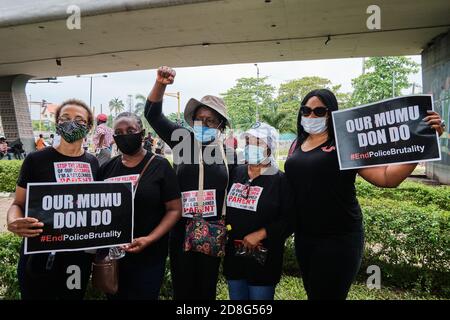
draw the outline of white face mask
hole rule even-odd
[[[302,116],[301,120],[301,124],[306,132],[310,134],[319,134],[323,132],[327,129],[327,119],[326,117],[312,118],[304,117]]]

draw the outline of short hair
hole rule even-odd
[[[87,111],[88,115],[87,124],[89,129],[91,129],[93,125],[93,121],[94,117],[92,112],[88,105],[81,100],[72,98],[72,99],[65,100],[61,105],[59,105],[55,112],[55,120],[58,121],[61,111],[65,106],[70,105],[75,105],[79,106],[83,108]]]
[[[138,123],[139,127],[141,130],[144,129],[143,124],[141,119],[137,114],[130,112],[123,112],[119,114],[118,114],[114,120],[114,122],[122,118],[133,118]]]

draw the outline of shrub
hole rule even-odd
[[[420,183],[406,180],[398,188],[378,188],[360,178],[356,179],[356,189],[358,198],[381,199],[389,199],[399,201],[408,201],[412,202],[418,206],[436,205],[440,210],[450,211],[450,186],[430,186]]]
[[[378,265],[382,273],[382,288],[392,287],[410,290],[407,295],[385,290],[379,293],[367,290],[363,284],[355,284],[349,295],[350,299],[378,298],[409,299],[417,297],[430,298],[430,294],[450,299],[450,216],[449,203],[450,187],[432,187],[413,182],[405,182],[397,189],[380,189],[358,179],[357,184],[358,197],[363,211],[366,240],[366,247],[362,265],[358,277],[364,284],[367,278],[366,269],[368,265]],[[0,296],[9,299],[18,299],[19,295],[16,273],[16,268],[21,239],[8,233],[0,233]],[[295,256],[293,236],[286,241],[283,269],[283,277],[278,287],[276,295],[276,299],[302,299],[306,297],[301,283],[298,279],[299,270]],[[170,274],[169,261],[167,261],[165,278],[161,290],[160,299],[172,299],[173,294]],[[228,294],[226,280],[221,275],[216,295],[218,299],[228,299]],[[105,297],[89,286],[86,299],[101,299]]]
[[[430,204],[421,208],[411,201],[400,201],[388,199],[372,199],[360,198],[361,205],[365,222],[366,244],[364,266],[371,264],[376,264],[380,266],[385,281],[402,288],[415,288],[427,292],[432,292],[446,296],[450,295],[450,213],[444,210],[440,210],[439,206]]]
[[[296,276],[300,277],[300,273],[298,264],[295,253],[294,242],[294,237],[292,236],[286,240],[283,261],[283,273],[287,275]]]
[[[2,296],[6,299],[20,299],[19,287],[17,279],[17,274],[16,269],[18,261],[21,243],[21,238],[15,236],[9,233],[0,233],[0,297]]]
[[[2,160],[0,163],[0,192],[14,192],[15,190],[17,179],[19,175],[21,166],[23,161],[21,160],[13,160],[7,161]]]
[[[450,201],[450,187],[446,186],[436,187],[427,186],[419,183],[406,181],[399,188],[391,189],[378,188],[360,179],[356,181],[357,191],[364,218],[366,247],[362,265],[359,274],[359,280],[365,282],[367,278],[366,269],[369,265],[376,265],[381,268],[382,276],[382,285],[390,285],[399,288],[429,293],[445,297],[450,297],[450,213],[449,209]],[[283,271],[285,275],[300,275],[294,252],[293,241],[291,237],[286,243]]]

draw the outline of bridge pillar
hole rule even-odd
[[[32,77],[27,75],[15,75],[11,76],[0,77],[0,120],[4,135],[9,143],[13,142],[18,139],[23,143],[23,146],[27,153],[31,151],[35,150],[35,144],[30,113],[25,88],[27,81]]]
[[[433,94],[435,111],[437,111],[445,121],[447,126],[445,131],[440,140],[442,155],[442,160],[438,162],[430,162],[426,164],[426,175],[430,178],[437,180],[444,184],[450,184],[450,137],[449,133],[450,121],[450,31],[435,38],[432,42],[422,53],[422,66],[423,92]]]

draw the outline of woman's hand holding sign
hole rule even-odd
[[[44,224],[36,219],[29,217],[23,218],[18,218],[10,222],[7,227],[9,231],[19,236],[24,237],[35,237],[40,235],[43,231],[42,226],[43,228]]]
[[[440,116],[437,112],[433,111],[427,111],[429,115],[422,120],[426,122],[429,125],[436,130],[439,136],[440,136],[443,134],[444,130],[444,124]]]
[[[358,174],[367,181],[379,187],[387,187],[391,188],[396,187],[408,177],[413,172],[417,165],[417,163],[393,164],[385,166],[362,168],[358,170]],[[439,136],[443,135],[444,129],[444,124],[439,114],[434,111],[426,111],[429,115],[423,119],[427,124],[436,130]]]
[[[148,236],[146,237],[142,237],[134,239],[132,243],[124,246],[123,247],[124,250],[129,253],[138,253],[140,252],[153,243],[153,240]]]
[[[160,239],[170,231],[176,223],[181,217],[181,203],[180,199],[175,199],[169,201],[165,203],[166,210],[166,214],[163,218],[158,226],[148,235],[143,237],[135,238],[131,244],[126,245],[122,247],[126,252],[133,253],[138,253],[140,252]]]
[[[17,186],[16,191],[15,199],[8,211],[7,220],[7,230],[21,237],[35,237],[40,235],[43,231],[42,227],[45,225],[34,218],[28,217],[24,217],[23,210],[25,205],[26,193],[26,189]]]

